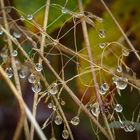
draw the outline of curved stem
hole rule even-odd
[[[139,61],[140,61],[140,56],[135,48],[131,42],[128,38],[126,34],[125,33],[116,19],[108,7],[105,3],[104,0],[100,0],[101,2],[102,3],[109,14],[118,28],[124,37],[126,41],[136,56]]]
[[[94,62],[91,49],[88,35],[87,27],[86,23],[84,19],[81,19],[81,21],[83,33],[85,44],[88,54],[88,56],[90,61],[89,65],[90,63],[90,67],[93,80],[93,84],[95,88],[95,92],[97,100],[100,106],[102,117],[103,115],[103,119],[106,127],[108,131],[109,136],[110,138],[108,139],[114,140],[112,133],[110,128],[105,114],[103,108],[103,103],[101,97],[99,93],[99,86],[96,78],[96,74],[94,68],[93,62]],[[82,4],[82,0],[78,0],[79,9],[82,14],[84,11]]]
[[[81,109],[93,122],[100,130],[106,137],[106,138],[110,139],[110,137],[109,137],[107,132],[105,130],[100,124],[91,114],[81,102],[75,95],[71,89],[67,86],[64,80],[60,78],[60,77],[50,64],[48,60],[41,54],[39,50],[36,50],[41,57],[44,62],[52,72],[55,76],[62,84],[65,89],[69,94],[76,104],[80,107],[81,107]]]

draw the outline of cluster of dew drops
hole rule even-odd
[[[123,77],[118,77],[120,76],[116,77],[118,76],[114,76],[113,75],[112,80],[118,90],[123,90],[127,87],[128,79]],[[109,88],[108,82],[107,84],[106,82],[102,84],[99,89],[99,93],[102,95],[104,95],[108,92]],[[106,36],[106,31],[104,29],[100,29],[98,32],[98,36],[101,38],[105,38]],[[127,56],[129,55],[129,51],[126,49],[122,49],[122,54],[123,56]],[[103,48],[109,44],[110,43],[104,42],[100,43],[99,42],[99,47],[102,48]],[[116,70],[119,74],[120,73],[124,71],[123,70],[121,66],[119,65]]]
[[[41,82],[36,78],[36,74],[34,73],[30,73],[30,75],[28,75],[28,72],[22,68],[18,70],[19,78],[23,79],[27,78],[29,83],[33,84],[32,85],[31,88],[33,92],[37,94],[37,93],[41,92],[42,88]],[[113,76],[112,80],[118,90],[124,90],[127,86],[128,81],[126,78]],[[100,107],[98,102],[96,102],[88,105],[87,108],[91,113],[93,116],[98,117],[100,113]],[[50,95],[56,95],[59,91],[59,89],[57,83],[53,83],[48,87],[47,92]],[[135,127],[133,123],[126,124],[121,121],[120,120],[121,125],[120,127],[124,129],[127,132],[131,132],[135,130]],[[109,86],[106,82],[102,84],[99,89],[99,93],[103,96],[109,91]],[[57,114],[54,118],[54,123],[57,125],[61,125],[63,122],[61,115]],[[80,119],[78,115],[76,116],[74,116],[70,121],[71,124],[75,126],[76,126],[80,123]],[[1,57],[4,61],[8,56],[8,51],[4,48],[3,48],[0,54]],[[9,79],[13,77],[13,71],[11,67],[7,67],[5,70]],[[63,139],[67,139],[69,138],[69,134],[68,130],[64,127],[64,129],[62,132],[62,137]],[[121,113],[123,111],[123,107],[119,104],[116,104],[114,108],[114,109],[117,113]],[[32,14],[28,14],[26,18],[23,16],[20,17],[20,20],[23,21],[27,19],[28,21],[32,21],[33,20],[33,16]],[[106,36],[106,32],[104,29],[100,29],[98,32],[98,36],[101,38],[105,38]],[[35,69],[37,72],[41,72],[43,69],[43,68],[42,64],[38,63],[35,64]],[[13,37],[17,39],[20,39],[22,35],[20,32],[16,31],[15,30],[12,34]],[[51,109],[56,110],[56,106],[51,102],[48,103],[48,108]],[[99,46],[101,49],[105,48],[108,44],[109,43],[103,42],[99,44]],[[14,49],[11,55],[14,57],[17,57],[18,55],[18,51]],[[128,56],[129,55],[128,51],[124,50],[123,49],[123,54],[124,56]],[[118,65],[117,72],[121,73],[122,71],[122,67]],[[68,10],[64,8],[62,8],[62,13],[65,14],[69,11]],[[1,29],[0,31],[0,35],[1,37],[4,33]],[[61,100],[61,105],[65,105],[65,101]],[[49,140],[56,140],[55,137],[53,137]]]
[[[41,82],[37,79],[36,74],[37,73],[30,73],[29,76],[27,71],[23,69],[19,69],[18,72],[19,78],[21,79],[25,79],[26,77],[28,81],[31,85],[32,84],[31,88],[34,93],[37,94],[41,92],[42,88]],[[57,83],[52,83],[47,89],[47,91],[46,91],[48,95],[52,95],[53,96],[57,94],[59,90],[58,85]],[[60,115],[56,115],[54,119],[54,123],[57,125],[61,125],[63,122],[63,120],[61,116]],[[7,67],[5,70],[6,73],[9,79],[10,77],[10,80],[13,76],[13,71],[12,67]],[[77,126],[80,122],[80,120],[78,116],[76,116],[72,118],[70,122],[72,125]],[[69,133],[67,129],[65,127],[63,131],[62,130],[62,135],[63,139],[68,139],[69,137]],[[36,62],[35,67],[36,72],[41,72],[43,70],[43,66],[39,63],[37,63]],[[56,105],[52,102],[50,102],[49,101],[48,106],[49,109],[53,109],[53,111],[56,111],[57,109]],[[15,49],[12,53],[12,57],[13,55],[14,57],[18,56],[18,53]],[[61,105],[65,105],[65,101],[61,99]],[[53,137],[50,139],[55,139],[55,137]],[[5,54],[1,54],[1,56],[3,55]],[[18,64],[18,61],[17,62]]]
[[[36,63],[34,67],[36,71],[29,74],[27,69],[21,68],[23,67],[18,68],[18,74],[20,79],[27,79],[30,84],[32,84],[31,88],[33,92],[33,93],[37,94],[41,92],[42,88],[42,86],[40,80],[39,81],[36,75],[36,72],[40,72],[44,69],[43,68],[42,64],[38,63]],[[46,91],[48,95],[52,95],[53,96],[57,94],[59,90],[58,85],[57,83],[52,83],[47,89],[47,91]],[[8,57],[9,55],[8,48],[6,48],[4,47],[1,52],[0,55],[4,62]],[[54,123],[57,125],[61,125],[63,123],[63,119],[62,119],[61,115],[57,114],[54,118]],[[14,74],[13,70],[11,66],[10,66],[5,69],[5,73],[6,72],[8,78],[12,79],[12,78]],[[70,121],[71,124],[75,126],[77,126],[80,122],[80,120],[78,116],[74,116]],[[65,126],[64,129],[62,132],[62,138],[64,139],[68,139],[69,137],[69,132]],[[12,34],[11,34],[14,38],[19,39],[22,37],[22,33],[16,30],[15,32],[14,30]],[[28,14],[26,18],[23,16],[20,17],[21,22],[22,21],[26,20],[31,21],[33,20],[33,16],[32,14]],[[53,111],[56,111],[57,109],[56,105],[52,102],[49,102],[48,104],[48,108],[51,109],[53,109]],[[18,57],[18,50],[15,49],[11,54],[11,56],[16,57],[14,58]],[[62,13],[65,14],[69,11],[68,10],[64,8],[62,8]],[[20,65],[20,63],[19,61],[15,59],[16,61],[16,66]],[[4,33],[3,30],[0,30],[0,35],[1,37]],[[63,100],[61,100],[61,105],[65,105],[65,101]],[[51,140],[55,140],[55,137],[52,137]]]
[[[124,77],[120,77],[115,75],[116,76],[112,76],[112,82],[115,86],[118,92],[120,93],[120,89],[121,90],[127,89],[126,88],[128,84],[128,79]],[[87,108],[91,113],[94,117],[98,117],[100,113],[100,107],[98,102],[94,102],[94,103],[87,104]],[[123,121],[119,119],[120,125],[121,123],[120,128],[124,129],[125,132],[133,132],[135,130],[135,126],[133,122],[126,123],[126,121],[123,122]],[[100,85],[99,90],[99,94],[102,96],[107,95],[105,94],[109,93],[109,88],[110,88],[108,83],[104,82],[104,83]],[[116,113],[122,113],[123,109],[122,105],[118,103],[116,103],[113,108]],[[106,38],[106,31],[104,29],[100,29],[98,32],[98,34],[99,38],[104,39],[102,38]],[[126,57],[129,55],[129,51],[125,48],[123,48],[122,51],[122,55]],[[106,42],[101,42],[103,43],[99,43],[99,47],[102,49],[103,49],[108,45],[110,44]],[[118,72],[116,73],[120,73],[123,72],[123,68],[119,65],[116,70]]]
[[[36,73],[31,73],[28,75],[26,71],[23,70],[25,69],[20,69],[18,70],[19,78],[23,79],[27,78],[28,82],[33,85],[31,87],[31,88],[34,93],[36,94],[41,92],[42,88],[41,82],[36,78]],[[53,83],[48,87],[46,91],[49,96],[52,95],[52,96],[56,95],[59,91],[59,88],[57,83],[55,82]],[[61,125],[63,123],[63,119],[62,119],[61,115],[57,114],[54,118],[54,123],[57,125]],[[77,126],[80,122],[80,120],[78,116],[74,116],[76,117],[73,117],[70,121],[71,124],[75,126]],[[7,74],[8,78],[12,78],[13,76],[13,71],[11,67],[9,67],[5,69],[5,71]],[[66,128],[62,131],[62,135],[63,139],[68,139],[69,137],[69,133],[67,129]],[[43,70],[43,66],[39,63],[37,63],[36,62],[35,67],[36,72],[41,72]],[[52,102],[49,102],[48,104],[48,108],[50,109],[54,109],[52,110],[55,111],[57,110],[57,106]],[[13,53],[14,54],[13,56],[17,56],[18,54],[15,49]],[[65,101],[61,99],[61,105],[65,105]],[[16,55],[15,54],[16,52]]]

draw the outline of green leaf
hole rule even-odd
[[[65,8],[71,11],[76,11],[77,9],[77,1],[71,0],[68,1],[66,5],[65,4],[66,0],[51,0],[49,15],[48,26],[47,30],[49,31],[47,32],[51,32],[63,25],[65,21],[69,18],[70,18],[70,15],[68,14],[63,14],[61,11],[64,6],[65,6]],[[45,8],[46,0],[40,0],[42,1],[36,0],[14,0],[14,4],[17,9],[18,10],[23,11],[20,13],[22,16],[22,12],[23,12],[26,17],[29,14],[34,14],[34,18],[36,21],[38,23],[42,25],[43,23],[44,12]],[[30,30],[34,31],[35,29],[35,27],[30,25],[28,24],[30,23],[26,23],[26,25]],[[87,4],[89,0],[85,0],[84,2],[85,6]]]
[[[95,24],[95,28],[90,28],[88,33],[89,37],[92,54],[94,62],[94,63],[103,68],[105,68],[109,71],[113,71],[117,69],[119,61],[123,66],[123,62],[125,65],[125,56],[124,59],[121,59],[123,49],[126,48],[122,45],[123,46],[118,45],[119,43],[120,38],[122,38],[122,35],[112,19],[109,14],[105,11],[102,17],[104,21],[103,24],[96,22]],[[115,17],[118,21],[122,28],[125,30],[126,27],[131,27],[131,31],[137,36],[135,37],[140,37],[139,32],[138,34],[140,27],[140,22],[139,17],[140,11],[138,7],[138,2],[134,2],[130,0],[126,0],[122,1],[115,1],[111,6],[111,10]],[[79,77],[77,81],[78,87],[79,85],[80,92],[84,93],[84,92],[88,86],[89,87],[93,86],[92,77],[90,72],[87,74],[85,74]],[[95,66],[97,80],[100,86],[103,82],[107,82],[111,87],[112,81],[112,74],[108,73],[103,70],[98,70]],[[87,70],[88,69],[89,71],[89,63],[85,61],[79,59],[80,63],[80,67],[78,67],[79,73],[81,73]],[[105,48],[106,49],[101,49],[99,46],[100,43],[104,43],[105,42],[119,42],[117,43],[113,43]],[[106,37],[104,38],[99,38],[98,33],[100,29],[105,29],[106,33]],[[83,44],[83,50],[80,55],[87,55],[86,47],[84,43]],[[133,11],[135,15],[131,16]],[[126,45],[125,42],[120,42],[125,45]],[[90,90],[90,92],[94,92],[91,89]],[[122,18],[121,14],[122,15],[124,16]],[[91,94],[94,95],[94,94],[95,93]],[[134,0],[137,1],[139,0]]]
[[[101,67],[106,68],[109,70],[113,70],[117,68],[119,59],[122,53],[122,47],[115,43],[117,42],[114,41],[117,41],[121,35],[120,34],[117,28],[109,16],[105,14],[104,19],[105,20],[103,24],[103,25],[96,23],[96,31],[94,28],[90,29],[88,36],[89,35],[90,44],[93,58],[93,59],[96,65],[101,66]],[[107,78],[108,79],[107,81],[109,82],[111,78],[109,74],[101,70],[102,71],[96,71],[97,77],[99,83],[103,81],[100,81],[101,75],[104,80]],[[85,74],[80,77],[84,84],[90,86],[94,83],[91,83],[92,79],[90,72],[89,74]],[[89,68],[89,63],[85,61],[81,60],[80,59],[80,64],[79,71],[80,73],[85,71],[85,69]],[[104,28],[104,29],[106,32],[106,37],[104,38],[100,38],[98,34],[99,30]],[[99,47],[100,43],[109,43],[112,42],[116,42],[111,44],[107,46],[103,49]],[[80,53],[86,55],[87,55],[87,53],[86,49],[83,49],[85,50]],[[83,44],[83,48],[87,48],[86,47],[85,44]]]

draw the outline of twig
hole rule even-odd
[[[11,81],[7,76],[5,72],[1,66],[0,67],[0,73],[4,79],[5,81],[12,91],[12,92],[18,101],[19,105],[22,106],[27,116],[30,121],[34,126],[36,130],[36,132],[37,132],[39,137],[40,137],[41,140],[47,140],[47,139],[42,131],[40,127],[32,115],[29,109],[22,98],[19,94],[17,90]]]
[[[24,49],[23,49],[21,45],[17,40],[17,39],[12,36],[7,32],[5,28],[3,28],[0,24],[0,27],[5,34],[9,36],[8,37],[12,40],[15,45],[17,45],[18,48],[27,59],[31,64],[33,66],[35,66],[34,62],[32,60],[28,55]],[[43,75],[40,74],[41,77],[43,81],[45,81],[45,77],[44,79]]]
[[[88,54],[88,56],[90,61],[89,65],[90,63],[91,72],[93,80],[93,84],[95,88],[95,92],[97,100],[100,106],[102,117],[103,115],[103,119],[108,131],[110,139],[113,140],[114,140],[113,136],[108,123],[106,116],[103,110],[103,103],[101,97],[99,93],[99,87],[96,77],[96,75],[93,64],[92,64],[94,61],[92,55],[92,53],[89,40],[88,35],[88,33],[86,23],[84,19],[81,19],[82,28],[83,32],[84,39]],[[81,14],[82,13],[84,12],[82,4],[82,0],[78,0],[78,3]]]
[[[79,54],[81,53],[77,52],[76,52],[68,48],[62,44],[60,43],[57,44],[59,45],[54,46],[55,48],[61,50],[63,52],[73,56],[73,58],[76,57],[80,59],[82,59],[86,61],[87,62],[91,62],[92,64],[93,65],[98,68],[104,70],[105,72],[114,76],[118,76],[112,71],[107,69],[110,69],[104,66],[101,67],[101,66],[97,64],[92,62],[83,56]],[[15,45],[17,45],[17,46],[22,53],[33,66],[34,66],[34,64],[28,55],[16,39],[11,36],[1,25],[0,27],[6,35],[8,35],[11,40],[12,40]],[[129,83],[130,85],[139,90],[140,90],[139,85],[140,82],[138,81],[134,82],[133,78],[131,78],[127,76],[130,82],[131,81],[132,83]],[[40,75],[46,86],[47,86],[45,78],[44,79],[43,75]],[[86,73],[88,72],[83,72],[83,74]],[[36,50],[35,48],[32,49]],[[70,80],[69,78],[68,82]],[[135,84],[132,84],[133,82]],[[55,40],[54,41],[55,43]]]
[[[53,97],[60,112],[65,123],[69,133],[71,140],[74,140],[74,138],[70,127],[64,113],[56,97],[55,96]]]
[[[36,50],[41,57],[45,64],[46,64],[56,77],[62,84],[65,89],[69,94],[76,104],[80,107],[81,107],[82,111],[90,118],[91,118],[91,119],[95,125],[97,125],[102,133],[109,139],[110,139],[110,138],[105,130],[99,123],[91,114],[81,102],[75,95],[71,89],[66,85],[65,81],[63,81],[53,68],[49,63],[49,61],[41,54],[39,50],[36,49]]]
[[[102,3],[109,14],[118,28],[124,37],[126,41],[130,47],[133,51],[139,61],[140,61],[140,57],[137,51],[131,42],[128,38],[126,34],[125,33],[116,19],[108,7],[105,3],[104,0],[100,0],[101,2]]]
[[[37,107],[38,93],[36,93],[34,94],[33,103],[32,113],[34,117],[35,119],[36,117],[36,113]],[[33,140],[34,136],[34,126],[35,125],[31,124],[30,133],[30,140]]]
[[[48,22],[48,17],[50,4],[50,0],[47,0],[46,5],[45,11],[44,18],[43,30],[47,30],[46,29]],[[33,103],[32,112],[34,117],[36,117],[37,103],[38,98],[38,94],[35,93],[34,96]],[[42,35],[41,42],[40,50],[43,55],[44,52],[45,40],[46,36],[43,32],[41,35]],[[30,135],[30,140],[33,140],[34,134],[34,126],[35,125],[31,124]],[[39,58],[38,62],[41,64],[42,64],[42,60],[39,56]]]
[[[19,79],[16,65],[15,60],[15,59],[12,55],[13,50],[12,43],[11,39],[7,36],[8,41],[8,45],[10,53],[11,60],[13,72],[14,74],[14,78],[16,86],[17,89],[20,95],[22,96],[22,93]],[[20,112],[21,110],[20,118],[17,125],[16,130],[14,135],[13,140],[17,140],[19,138],[23,125],[25,121],[25,113],[21,105],[20,108]],[[2,0],[0,0],[1,7],[3,16],[5,29],[6,29],[9,34],[9,28],[7,20],[7,16],[6,15],[4,1]],[[23,126],[27,128],[25,129],[28,130],[27,127],[27,125]]]

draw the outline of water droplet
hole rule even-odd
[[[123,111],[123,107],[119,104],[116,104],[114,109],[115,111],[120,113],[121,112]]]
[[[135,129],[134,123],[132,122],[128,124],[127,127],[127,128],[129,132],[133,132]]]
[[[106,92],[102,87],[102,85],[99,90],[99,93],[102,95],[106,94]]]
[[[91,113],[96,117],[98,117],[100,113],[100,108],[98,102],[94,102],[96,103],[92,104],[91,109]]]
[[[12,56],[16,57],[18,54],[17,50],[13,50],[12,55]]]
[[[80,123],[80,120],[78,116],[76,116],[72,118],[70,122],[72,122],[70,123],[76,126]]]
[[[61,125],[62,123],[62,119],[60,115],[57,115],[54,120],[55,124],[57,125]]]
[[[99,47],[103,49],[104,47],[105,49],[106,43],[101,43],[100,42]]]
[[[4,33],[2,29],[0,29],[0,36],[4,34],[2,33]]]
[[[57,83],[52,83],[48,88],[48,92],[52,95],[53,95],[57,94],[59,89]]]
[[[126,123],[123,128],[125,132],[133,132],[135,129],[134,123],[133,122],[129,123],[131,122],[126,122]]]
[[[119,65],[117,68],[117,72],[121,73],[123,70],[121,66]]]
[[[109,89],[109,87],[107,83],[105,83],[101,85],[99,91],[100,94],[102,95],[106,94],[106,93]]]
[[[124,129],[125,132],[129,132],[127,125],[125,125],[123,129]]]
[[[99,33],[98,34],[100,38],[105,38],[106,37],[106,33],[104,29],[99,30]]]
[[[48,104],[48,108],[51,108],[49,109],[53,108],[53,103],[51,102],[49,103]]]
[[[25,19],[24,16],[21,16],[20,19],[22,21],[26,20]]]
[[[42,65],[40,63],[36,63],[35,66],[36,71],[41,72],[43,69]]]
[[[123,49],[122,51],[122,55],[125,56],[129,56],[129,50],[127,49]]]
[[[5,71],[8,77],[8,78],[12,78],[13,74],[12,68],[10,66],[8,69],[7,67]]]
[[[106,83],[105,82],[102,86],[102,88],[106,91],[110,90],[109,89],[109,85]]]
[[[62,131],[62,135],[63,139],[68,139],[69,137],[69,133],[67,129],[65,129]]]
[[[119,77],[115,79],[114,83],[116,84],[116,88],[120,89],[121,90],[125,89],[127,86],[128,79],[120,77]]]
[[[35,75],[33,73],[29,75],[28,79],[29,83],[35,83],[36,79]]]
[[[42,86],[40,82],[39,81],[34,83],[33,83],[32,87],[32,91],[35,93],[39,93],[42,89]]]
[[[29,14],[28,13],[27,18],[30,22],[33,18],[33,15]]]
[[[63,7],[61,11],[64,15],[65,14],[68,13],[68,9],[67,9]]]
[[[21,33],[14,31],[13,34],[14,37],[18,39],[21,38]]]
[[[24,70],[20,69],[18,73],[20,78],[23,79],[27,76],[27,74]]]

